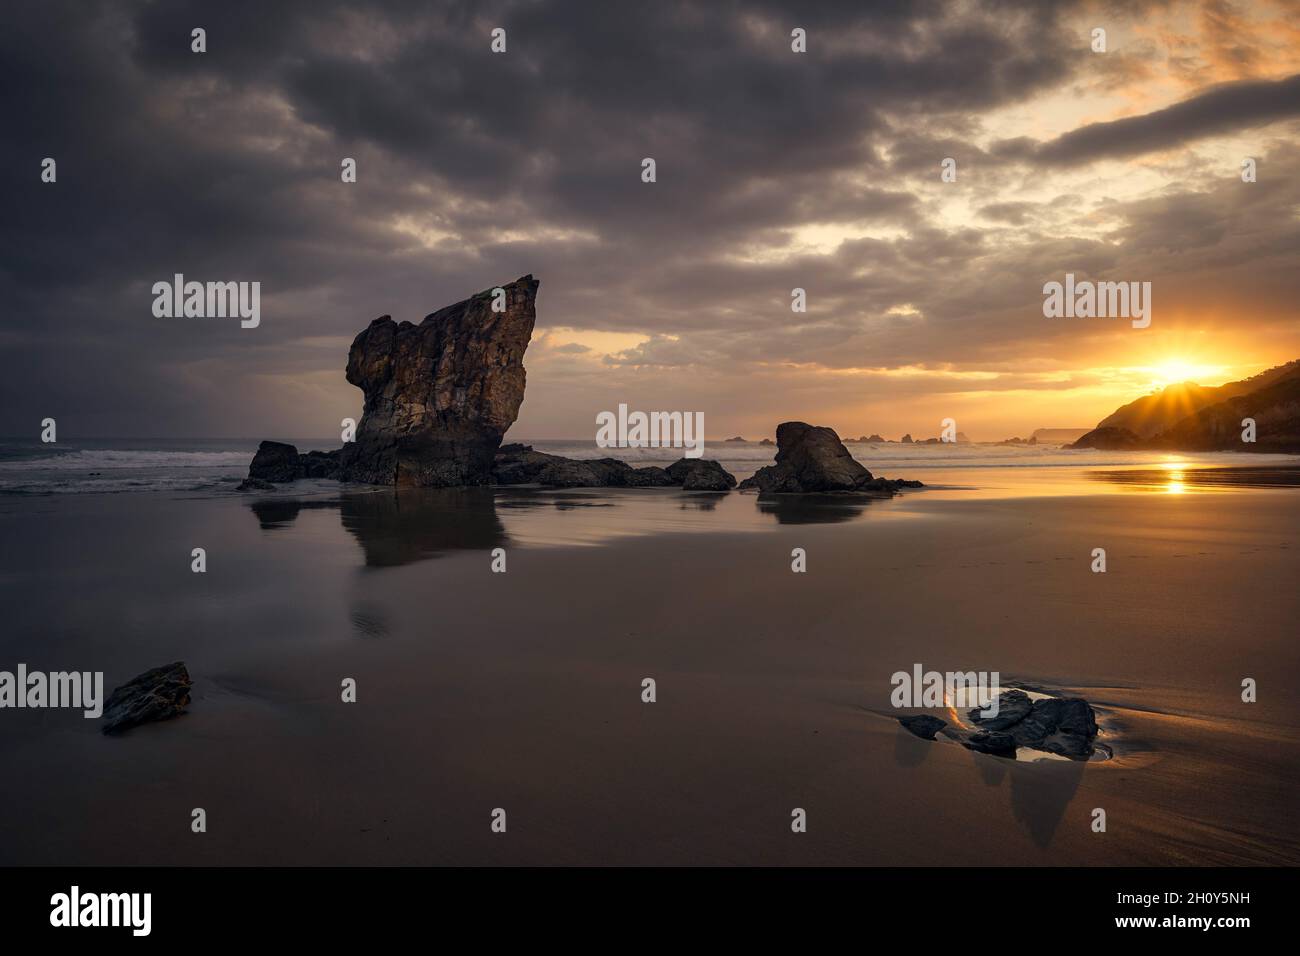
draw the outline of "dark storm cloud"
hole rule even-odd
[[[1035,161],[1053,165],[1078,165],[1104,158],[1120,158],[1158,150],[1170,149],[1199,138],[1244,129],[1300,115],[1300,73],[1283,80],[1240,82],[1214,88],[1169,107],[1142,115],[1089,125],[1067,133],[1032,151]]]
[[[844,367],[956,361],[1011,341],[1036,282],[1066,261],[1099,270],[1113,267],[1117,249],[1099,240],[1045,232],[1027,253],[1008,243],[1007,224],[1032,230],[1063,216],[1062,207],[990,193],[979,224],[939,227],[925,190],[942,155],[962,155],[962,169],[1003,191],[1039,163],[1056,165],[1063,138],[1040,148],[1028,138],[978,150],[983,115],[1058,89],[1092,62],[1062,3],[681,2],[207,3],[202,2],[10,4],[0,16],[0,165],[6,180],[0,231],[0,291],[5,301],[0,431],[25,435],[48,413],[66,434],[327,434],[358,398],[340,375],[349,338],[379,313],[408,319],[529,271],[541,278],[540,325],[634,332],[651,337],[608,363],[710,366],[721,380],[741,362],[812,362]],[[155,320],[149,285],[178,271],[190,278],[261,280],[264,323],[254,332],[221,320]],[[1133,248],[1155,256],[1156,230],[1181,222],[1211,240],[1225,207],[1170,197],[1166,209],[1139,208]],[[1225,111],[1222,103],[1134,127],[1145,150],[1181,140]],[[1076,147],[1108,155],[1116,137],[1088,126]],[[791,315],[789,289],[810,289],[809,314]],[[42,157],[58,159],[58,184],[38,182]],[[358,159],[358,183],[339,183],[341,157]],[[490,53],[489,30],[507,28],[509,53]],[[808,54],[790,53],[790,29],[808,29]],[[192,28],[207,30],[208,53],[189,52]],[[644,156],[657,159],[658,183],[639,181]],[[590,361],[580,347],[559,346],[566,361]]]

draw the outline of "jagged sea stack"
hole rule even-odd
[[[354,442],[345,446],[340,457],[342,479],[375,484],[434,487],[484,484],[490,481],[494,456],[506,431],[515,422],[524,396],[526,371],[521,363],[534,327],[538,281],[527,275],[503,287],[505,311],[494,312],[491,289],[429,315],[418,325],[381,316],[356,336],[350,350],[346,378],[364,392],[364,409]]]

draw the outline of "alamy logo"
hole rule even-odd
[[[597,430],[596,443],[600,448],[627,447],[681,447],[685,458],[700,458],[704,451],[704,416],[702,412],[628,412],[627,404],[619,404],[617,413],[602,410],[596,417]]]
[[[1043,285],[1043,315],[1049,318],[1072,317],[1130,317],[1132,328],[1147,328],[1151,323],[1151,282],[1095,282],[1087,280],[1076,282],[1073,273],[1067,273],[1064,284],[1053,281]]]
[[[103,672],[28,672],[26,664],[18,663],[16,672],[0,671],[0,708],[80,708],[87,719],[96,719],[102,715],[103,701]]]
[[[82,893],[77,885],[73,885],[68,893],[56,893],[51,898],[50,925],[55,927],[130,927],[136,937],[148,936],[151,931],[151,893]]]
[[[212,282],[185,281],[183,274],[177,273],[172,282],[162,281],[154,283],[152,289],[154,295],[153,316],[161,318],[184,317],[210,318],[241,317],[241,328],[256,328],[260,323],[260,281]]]
[[[1000,685],[1000,672],[950,672],[924,671],[921,663],[915,663],[912,672],[898,671],[891,676],[891,682],[894,686],[890,699],[895,708],[933,708],[952,707],[956,708],[979,707],[983,718],[995,717],[1001,710],[996,692]]]

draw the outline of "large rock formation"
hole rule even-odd
[[[874,477],[865,467],[855,460],[833,430],[827,427],[812,426],[802,422],[785,422],[778,426],[776,464],[759,469],[754,475],[740,484],[740,490],[756,489],[764,493],[844,492],[892,492],[901,487],[920,487],[922,483],[913,481],[892,481]]]
[[[524,396],[525,374],[522,362],[536,319],[535,299],[539,283],[529,274],[503,287],[505,310],[494,312],[492,289],[428,315],[419,325],[380,317],[354,339],[346,370],[347,380],[364,392],[364,410],[354,441],[345,446],[340,457],[340,478],[350,481],[401,486],[462,486],[491,482],[493,461],[505,431],[515,422]]]

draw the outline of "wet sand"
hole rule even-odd
[[[1300,652],[1294,639],[1300,547],[1300,500],[1289,490],[1181,486],[1095,482],[1086,493],[1028,498],[935,490],[857,504],[831,499],[761,503],[751,495],[695,496],[670,491],[326,494],[303,500],[128,495],[6,500],[0,507],[0,588],[6,610],[0,667],[103,669],[110,688],[155,665],[185,659],[196,683],[189,715],[110,739],[73,712],[0,712],[0,864],[1298,864],[1300,827],[1292,808],[1300,774]],[[1100,710],[1116,757],[1103,763],[1010,762],[906,735],[889,716],[890,674],[919,662],[929,670],[998,670],[1004,678],[1082,694]],[[190,548],[207,548],[208,573],[190,573]],[[339,701],[341,678],[358,680],[358,703]],[[1259,681],[1259,702],[1240,701],[1241,678]],[[208,833],[190,833],[191,808],[207,810]],[[1089,571],[1094,547],[1107,548],[1108,573]],[[807,574],[790,572],[793,547],[807,550]],[[494,547],[507,549],[508,573],[490,572]],[[790,832],[794,807],[808,811],[808,833]],[[642,678],[657,680],[657,703],[641,703]],[[507,810],[507,834],[488,828],[495,807]],[[1091,832],[1093,808],[1107,810],[1107,833]]]

